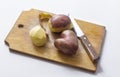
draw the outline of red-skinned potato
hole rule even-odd
[[[58,32],[56,33],[61,32],[68,29],[72,29],[73,26],[69,17],[69,16],[61,14],[56,14],[58,15],[55,15],[52,17],[51,18],[49,21],[49,27],[52,32]]]
[[[71,30],[66,30],[61,33],[61,38],[56,39],[54,43],[55,47],[61,52],[67,55],[72,55],[76,54],[78,47],[78,42],[77,37],[73,31]]]

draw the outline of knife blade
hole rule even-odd
[[[77,23],[74,18],[70,17],[72,24],[73,24],[73,28],[77,36],[81,41],[84,47],[87,51],[86,51],[92,61],[92,62],[96,62],[98,60],[99,56],[97,54],[95,50],[90,42],[87,37],[80,28],[78,24]]]

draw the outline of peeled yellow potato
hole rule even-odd
[[[47,38],[46,37],[46,33],[44,29],[39,25],[36,26],[30,30],[29,34],[34,45],[38,46],[42,46],[46,44]]]

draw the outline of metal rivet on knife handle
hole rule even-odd
[[[84,34],[83,36],[80,37],[82,38],[80,38],[84,46],[87,51],[87,53],[90,57],[90,59],[94,62],[96,62],[99,57],[95,51],[95,50],[91,44],[88,39]]]

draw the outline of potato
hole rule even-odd
[[[45,30],[39,25],[38,25],[34,27],[30,30],[29,34],[31,39],[31,40],[35,46],[44,46],[46,44],[47,40],[47,38]]]
[[[61,52],[67,55],[72,55],[76,54],[78,47],[78,41],[77,37],[73,31],[71,30],[66,30],[61,33],[61,38],[56,39],[54,43],[55,47]]]
[[[49,21],[49,27],[52,32],[61,32],[67,29],[72,29],[73,26],[72,25],[70,18],[68,16],[61,14],[56,14],[58,15],[54,15]]]

